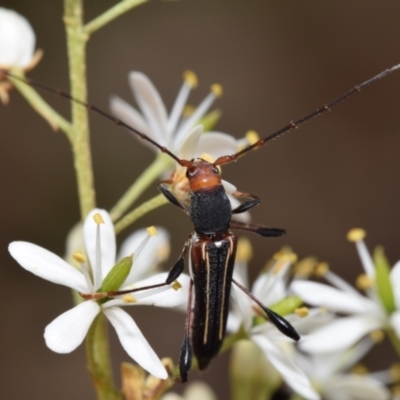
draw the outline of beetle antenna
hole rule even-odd
[[[165,153],[173,159],[180,165],[186,167],[191,165],[190,161],[180,159],[164,146],[162,146],[146,135],[140,132],[131,126],[114,117],[105,111],[99,108],[94,105],[75,98],[70,94],[59,89],[55,89],[31,78],[23,78],[10,73],[8,71],[0,69],[0,79],[2,74],[13,79],[20,81],[43,90],[57,95],[61,97],[66,98],[76,103],[81,105],[94,112],[101,115],[119,126],[122,126],[142,139],[150,143],[164,153]]]
[[[385,77],[396,70],[400,69],[400,64],[399,64],[385,70],[360,84],[355,86],[331,102],[326,104],[307,115],[295,121],[291,121],[290,123],[279,130],[273,133],[238,152],[232,155],[224,156],[219,157],[214,163],[214,165],[220,165],[229,163],[235,161],[248,152],[264,145],[268,142],[279,137],[285,133],[297,128],[301,124],[327,111],[341,102],[355,93],[360,92],[361,89],[378,80]]]

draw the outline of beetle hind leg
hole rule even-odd
[[[192,355],[190,335],[191,320],[192,306],[192,301],[193,281],[190,281],[189,295],[185,325],[185,330],[184,339],[182,344],[180,356],[179,361],[179,368],[181,380],[182,384],[187,381],[189,371],[191,367]]]

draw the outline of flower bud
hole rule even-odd
[[[122,259],[112,268],[103,281],[101,287],[97,292],[108,292],[117,291],[122,285],[128,276],[130,272],[133,263],[132,256],[130,257],[126,257]]]
[[[390,314],[396,310],[393,291],[390,279],[390,265],[384,253],[384,250],[382,246],[377,246],[374,251],[373,258],[375,267],[376,279],[376,283],[377,291],[383,305],[389,314]]]
[[[9,68],[13,67],[20,68],[25,68],[29,66],[34,57],[35,41],[36,40],[34,32],[30,24],[26,18],[14,11],[0,7],[0,66],[3,68]]]

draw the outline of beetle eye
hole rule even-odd
[[[215,174],[219,175],[219,169],[218,168],[214,166],[213,169],[212,169]]]

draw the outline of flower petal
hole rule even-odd
[[[302,370],[285,354],[274,344],[263,335],[252,335],[252,339],[260,348],[265,354],[268,359],[281,375],[289,387],[290,386],[296,393],[309,400],[318,400],[320,397],[311,386],[309,380]]]
[[[196,150],[195,156],[199,156],[204,153],[210,154],[214,159],[216,159],[221,156],[235,154],[238,150],[237,140],[232,136],[228,134],[220,132],[207,132],[200,137]]]
[[[72,257],[73,253],[78,252],[85,253],[85,248],[83,234],[83,225],[81,222],[77,222],[72,228],[69,232],[67,237],[66,244],[66,249],[64,259],[70,264],[76,268],[80,268],[80,264]]]
[[[132,318],[123,310],[117,307],[104,309],[104,313],[114,327],[120,340],[121,344],[130,357],[136,361],[141,367],[156,377],[162,379],[166,379],[168,376],[167,371],[145,338]]]
[[[390,319],[391,324],[393,327],[398,338],[400,339],[400,310],[398,310],[391,314]]]
[[[51,350],[60,353],[69,353],[76,349],[83,341],[93,321],[100,311],[100,306],[95,301],[89,300],[81,303],[77,306],[62,314],[50,323],[45,329],[44,337],[47,345]]]
[[[311,353],[319,353],[341,351],[346,349],[355,344],[357,341],[370,332],[374,330],[382,327],[381,321],[366,315],[361,316],[340,318],[330,323],[310,334],[303,337],[299,344],[300,348],[305,351]]]
[[[85,220],[83,229],[86,249],[94,275],[94,286],[96,291],[101,285],[101,283],[111,269],[115,265],[116,251],[116,242],[114,226],[110,217],[107,211],[99,209],[93,209],[88,215]],[[96,232],[99,225],[100,226],[100,260],[97,260],[100,264],[96,266],[97,234]],[[94,215],[99,213],[105,223],[98,225],[93,219]]]
[[[175,131],[179,120],[182,115],[184,107],[191,90],[192,86],[188,84],[185,80],[180,90],[179,91],[171,111],[167,124],[168,133],[170,134]]]
[[[110,100],[110,109],[113,114],[119,119],[128,125],[136,130],[149,136],[150,138],[155,139],[152,135],[152,133],[142,115],[133,107],[128,103],[122,99],[117,96],[112,96]],[[147,143],[140,139],[137,135],[133,134],[133,136],[141,141],[141,143]],[[154,151],[154,146],[150,145]]]
[[[235,192],[237,191],[237,187],[232,184],[222,179],[221,178],[221,182],[225,190],[227,195],[231,195]]]
[[[0,6],[0,65],[4,67],[18,67],[23,68],[28,66],[33,58],[36,38],[33,30],[26,18],[12,10],[6,9]]]
[[[399,310],[400,308],[400,261],[398,261],[393,267],[390,273],[390,278],[395,299],[396,306]]]
[[[346,399],[355,400],[387,400],[391,399],[389,390],[380,382],[370,377],[351,374],[353,375],[344,375],[336,376],[329,380],[323,394],[327,400],[342,400]]]
[[[147,305],[171,308],[180,307],[186,305],[187,303],[189,291],[190,277],[185,274],[181,274],[177,280],[178,280],[182,287],[178,290],[172,289],[170,285],[168,285],[158,288],[145,290],[132,293],[132,295],[137,301],[133,303],[128,303],[123,300],[123,298],[116,298],[105,303],[103,307],[123,306],[132,305]],[[136,283],[135,285],[130,285],[120,288],[124,290],[131,288],[139,288],[153,285],[165,282],[165,281],[169,273],[161,273]]]
[[[320,306],[328,308],[329,310],[346,313],[364,313],[376,309],[375,303],[369,299],[360,295],[356,295],[352,293],[347,293],[327,285],[301,280],[297,280],[291,284],[290,289],[296,294],[302,298],[305,302],[315,306]]]
[[[170,248],[169,243],[169,236],[168,231],[160,227],[156,227],[157,231],[157,235],[151,238],[142,250],[138,257],[135,256],[131,272],[125,281],[125,285],[136,282],[154,273],[157,267],[168,258]],[[147,235],[147,229],[140,229],[132,234],[125,240],[121,246],[118,257],[118,260],[131,255],[138,247]]]
[[[57,255],[41,247],[31,243],[19,241],[10,243],[9,247],[9,251],[13,258],[26,270],[46,280],[72,288],[80,292],[87,292],[88,290],[83,274],[67,263]]]
[[[200,120],[205,114],[211,106],[214,101],[216,97],[212,91],[197,107],[191,115],[187,119],[182,122],[176,131],[175,136],[175,141],[181,142],[183,137],[185,136],[187,131],[189,131],[198,124]]]
[[[245,223],[249,223],[251,220],[251,215],[249,211],[248,211],[241,213],[237,214],[233,214],[232,219],[239,222]],[[234,209],[238,207],[241,203],[238,199],[231,195],[228,195],[228,198],[231,204],[231,208]]]
[[[155,139],[160,145],[168,147],[167,114],[164,104],[159,93],[147,76],[143,73],[134,71],[129,74],[129,81],[134,94],[134,96],[142,112],[145,117],[150,130]]]
[[[285,276],[289,269],[292,264],[288,261],[284,262],[279,262],[279,267],[277,270],[273,267],[269,272],[265,272],[260,275],[256,280],[253,285],[252,292],[262,303],[268,306],[273,304],[281,300],[287,296],[287,292],[286,281]]]
[[[175,140],[174,143],[173,149],[172,151],[177,153],[179,157],[186,160],[190,160],[197,157],[201,155],[196,152],[198,142],[203,132],[203,125],[198,125],[188,132],[182,137],[180,141]]]

